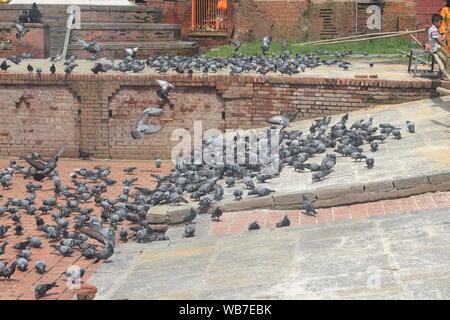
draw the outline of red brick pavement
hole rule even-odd
[[[438,208],[450,207],[450,192],[439,192],[413,196],[405,198],[378,201],[339,207],[317,209],[318,213],[316,217],[305,215],[299,210],[261,210],[234,212],[224,213],[220,221],[213,224],[210,234],[227,234],[243,232],[248,230],[248,224],[254,221],[258,221],[262,229],[274,229],[276,222],[280,221],[287,214],[291,222],[291,226],[316,223],[322,223],[345,219],[352,219],[391,214],[397,214],[429,209]]]
[[[0,242],[8,241],[5,254],[0,255],[0,260],[6,260],[13,262],[18,252],[11,247],[17,242],[24,241],[27,236],[37,236],[43,241],[42,248],[31,248],[32,254],[27,271],[21,272],[17,268],[10,281],[0,280],[0,300],[13,299],[29,300],[34,299],[34,289],[37,284],[57,281],[58,287],[49,291],[48,296],[41,298],[42,300],[65,299],[71,299],[75,293],[74,289],[69,288],[65,276],[60,274],[73,265],[87,269],[81,281],[85,282],[101,263],[93,264],[94,259],[89,260],[81,256],[81,251],[75,251],[70,257],[63,257],[52,248],[44,233],[37,229],[34,217],[20,211],[21,223],[24,228],[23,235],[19,236],[14,235],[14,231],[11,228]],[[173,165],[168,162],[163,164],[160,169],[156,169],[153,160],[145,161],[85,161],[60,159],[57,169],[63,183],[68,186],[73,186],[68,175],[78,168],[92,169],[96,166],[109,167],[112,173],[109,177],[117,181],[115,185],[108,187],[108,192],[102,196],[110,198],[120,195],[122,188],[122,181],[131,177],[136,177],[140,179],[132,186],[151,188],[155,186],[155,179],[150,177],[150,173],[163,174],[168,174]],[[24,180],[21,174],[13,177],[13,188],[0,190],[1,195],[0,204],[5,203],[8,198],[18,197],[23,200],[27,193],[25,186],[30,180]],[[36,191],[35,207],[41,206],[44,199],[49,199],[53,194],[53,181],[46,180],[40,183],[43,187],[43,191]],[[40,276],[35,270],[34,265],[37,260],[43,260],[47,266],[47,272]],[[13,225],[8,212],[0,216],[0,224]],[[79,206],[89,206],[95,209],[93,214],[97,214],[100,220],[100,212],[98,207],[93,205],[94,201],[92,199],[86,203]],[[124,174],[123,169],[131,166],[136,166],[135,175]],[[51,215],[53,211],[42,216],[46,224],[54,224]],[[9,167],[9,159],[0,159],[0,168]],[[129,226],[129,222],[125,221],[118,228]],[[98,242],[89,240],[90,243],[101,246]],[[74,218],[70,217],[66,219],[72,222]],[[27,164],[22,161],[17,162],[22,165]],[[68,231],[73,231],[71,223]],[[123,242],[116,240],[117,245]],[[63,197],[57,201],[65,201]],[[59,244],[59,241],[54,244]]]
[[[0,239],[0,243],[6,240],[9,242],[5,254],[0,256],[0,260],[14,261],[17,251],[11,247],[18,241],[22,241],[28,236],[38,236],[43,242],[42,248],[33,248],[28,270],[24,272],[16,270],[10,281],[0,281],[0,300],[21,299],[34,299],[34,289],[37,284],[57,281],[59,286],[51,290],[42,300],[69,299],[73,297],[75,290],[69,288],[66,282],[66,277],[60,274],[73,265],[87,269],[81,282],[85,282],[100,264],[92,265],[93,260],[84,259],[77,250],[71,257],[62,257],[49,246],[49,241],[44,237],[43,233],[36,228],[34,216],[21,213],[21,223],[24,228],[24,234],[16,237],[13,230],[9,230],[4,238]],[[388,200],[330,208],[318,209],[317,217],[303,215],[300,210],[261,210],[223,213],[220,222],[214,223],[210,234],[221,234],[238,233],[246,231],[250,222],[258,221],[262,229],[275,229],[275,224],[287,214],[291,222],[291,226],[297,226],[302,224],[321,223],[334,221],[342,219],[350,219],[387,214],[410,212],[424,209],[450,207],[450,192],[442,192],[409,197],[400,199]],[[121,192],[122,181],[131,176],[123,172],[124,167],[136,166],[135,177],[139,178],[134,186],[150,188],[155,187],[155,179],[150,177],[150,173],[167,174],[172,167],[172,163],[164,163],[161,169],[156,169],[152,161],[85,161],[61,159],[57,169],[64,184],[68,186],[73,186],[68,175],[78,168],[92,169],[96,166],[111,167],[111,178],[118,181],[116,185],[110,186],[106,197],[118,196]],[[1,195],[0,204],[4,203],[8,198],[17,197],[23,199],[27,194],[25,186],[28,182],[19,175],[13,178],[13,185],[11,189],[0,190]],[[43,181],[43,190],[36,193],[35,206],[41,206],[42,200],[51,198],[53,185],[52,181]],[[47,272],[41,275],[34,270],[34,263],[39,260],[43,260],[47,265]],[[8,214],[4,214],[0,219],[0,224],[12,224]],[[95,208],[94,214],[100,215],[99,208],[93,205],[93,199],[82,206],[91,206]],[[0,169],[9,166],[9,160],[0,159]],[[49,224],[53,223],[50,213],[43,216],[44,221]],[[124,222],[122,226],[126,227],[129,222]],[[73,222],[73,217],[67,219]],[[93,244],[100,245],[93,240]],[[120,244],[120,240],[115,241]],[[22,161],[18,162],[23,165]]]

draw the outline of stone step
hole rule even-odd
[[[124,244],[117,248],[110,264],[102,264],[90,278],[88,282],[98,288],[97,299],[170,299],[177,298],[188,299],[351,299],[450,299],[450,278],[448,274],[450,267],[449,244],[450,219],[448,209],[434,209],[430,211],[338,221],[322,224],[266,230],[249,231],[239,234],[197,237],[185,239],[173,238],[169,241],[159,241],[144,245],[134,243]]]
[[[129,42],[115,42],[101,43],[102,50],[98,58],[119,59],[124,59],[127,55],[124,48],[128,48],[139,47],[139,50],[137,54],[137,59],[145,59],[152,55],[161,55],[165,54],[172,55],[197,55],[199,52],[198,42],[190,41],[171,40],[173,41],[151,42],[141,42],[137,41]],[[68,54],[76,54],[79,59],[89,59],[92,55],[84,50],[81,44],[70,43],[68,50]]]
[[[181,26],[178,24],[132,24],[110,23],[106,24],[91,23],[89,24],[85,23],[81,25],[81,29],[72,30],[71,40],[71,44],[77,43],[76,37],[89,42],[95,40],[100,43],[119,42],[147,42],[176,41],[180,36],[180,32]]]

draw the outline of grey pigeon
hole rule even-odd
[[[69,256],[74,252],[74,249],[68,246],[63,245],[59,246],[59,247],[55,245],[51,245],[51,247],[58,251],[60,254],[64,256],[64,257]]]
[[[260,229],[260,226],[258,222],[257,221],[253,221],[255,222],[250,223],[248,227],[249,232],[250,231],[252,230],[256,230]]]
[[[374,165],[374,159],[372,158],[367,158],[366,161],[367,168],[369,168],[369,169],[373,167]]]
[[[48,284],[42,284],[35,287],[35,298],[38,299],[42,298],[42,297],[46,296],[47,292],[53,288],[56,287],[58,287],[56,280],[55,282]]]
[[[414,123],[410,121],[406,121],[407,127],[409,132],[411,133],[415,133],[415,125]]]
[[[271,193],[276,191],[263,187],[259,186],[257,187],[256,187],[252,190],[248,192],[248,195],[252,195],[263,196],[269,195]]]
[[[21,271],[23,272],[27,270],[28,264],[28,263],[27,259],[26,259],[22,257],[16,260],[17,264],[17,268]]]
[[[235,199],[239,200],[242,199],[243,192],[241,192],[243,191],[239,189],[235,189],[233,192],[233,197],[234,195]]]
[[[159,116],[163,113],[162,109],[151,107],[147,107],[143,112],[137,120],[134,126],[134,128],[131,132],[133,139],[139,139],[141,138],[143,134],[147,135],[156,133],[160,131],[164,128],[164,125],[157,125],[145,124],[144,122],[147,120],[148,116]]]
[[[302,195],[302,197],[303,203],[302,201],[303,208],[309,216],[310,215],[314,215],[314,217],[317,213],[314,207],[313,206],[312,202],[304,195]]]
[[[212,212],[212,219],[216,221],[221,221],[219,220],[221,216],[223,213],[223,211],[219,208],[221,207],[216,207]]]
[[[96,259],[94,262],[94,264],[99,262],[101,260],[107,260],[113,255],[114,251],[114,249],[112,243],[108,242],[104,249],[97,253]]]
[[[185,228],[184,233],[184,237],[188,238],[189,237],[194,237],[195,231],[195,226],[192,224],[188,224]]]
[[[21,40],[25,35],[26,34],[31,30],[26,28],[22,25],[24,24],[16,23],[15,24],[15,28],[17,29],[16,38],[17,40]]]
[[[35,264],[35,268],[37,272],[41,274],[45,273],[46,269],[45,271],[46,265],[44,261],[37,261]]]
[[[285,227],[290,225],[290,221],[287,215],[285,215],[283,219],[281,221],[276,223],[276,227],[278,228],[281,227]]]

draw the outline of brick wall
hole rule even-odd
[[[4,57],[8,57],[14,54],[18,55],[22,54],[26,52],[35,54],[35,58],[43,59],[47,57],[49,53],[49,45],[48,40],[49,26],[46,24],[42,24],[26,23],[24,27],[30,30],[20,41],[16,39],[17,28],[11,28],[8,33],[2,35],[2,41],[12,41],[11,49],[2,50],[0,54]]]
[[[164,114],[158,119],[149,120],[155,124],[163,123],[166,127],[159,133],[136,140],[131,139],[130,131],[140,112],[148,106],[157,106],[161,100],[155,95],[156,88],[152,75],[61,75],[43,74],[40,80],[36,74],[0,74],[0,125],[0,153],[4,156],[19,156],[31,151],[36,151],[48,156],[63,142],[69,143],[67,156],[76,156],[79,147],[99,158],[130,159],[152,159],[157,156],[169,159],[172,147],[179,142],[170,140],[174,129],[183,128],[192,132],[194,120],[202,121],[203,129],[216,128],[220,130],[266,126],[265,119],[274,115],[299,109],[301,118],[309,118],[339,113],[368,107],[381,103],[397,103],[433,97],[437,86],[445,86],[441,81],[391,81],[371,79],[334,79],[269,76],[232,76],[226,75],[204,76],[167,75],[159,77],[176,85],[169,97],[174,107],[164,106]]]

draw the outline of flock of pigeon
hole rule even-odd
[[[195,233],[194,220],[199,213],[205,213],[211,208],[211,219],[218,222],[222,213],[220,202],[223,198],[224,188],[233,188],[236,182],[241,182],[249,196],[265,196],[275,191],[264,186],[265,182],[279,175],[285,166],[292,166],[296,171],[312,173],[312,182],[323,180],[332,172],[337,160],[336,153],[326,153],[329,148],[344,157],[350,157],[356,161],[365,160],[368,169],[374,167],[374,159],[365,155],[361,147],[367,143],[371,152],[376,152],[380,144],[387,142],[390,135],[395,139],[401,139],[400,128],[388,123],[373,125],[372,118],[359,120],[348,126],[348,113],[330,127],[331,116],[314,121],[306,134],[298,130],[287,130],[290,122],[296,117],[297,113],[272,117],[266,121],[272,125],[256,134],[250,130],[246,136],[235,135],[231,147],[215,142],[222,138],[215,136],[208,139],[202,145],[203,154],[208,155],[212,162],[194,162],[196,150],[192,151],[192,163],[178,156],[175,167],[167,176],[151,174],[157,181],[156,187],[152,189],[133,187],[138,178],[133,177],[122,181],[122,193],[114,198],[107,198],[108,187],[118,182],[109,177],[111,172],[109,167],[95,167],[92,171],[81,167],[69,175],[73,186],[67,186],[63,184],[57,170],[58,161],[65,149],[65,144],[50,159],[44,160],[36,151],[20,158],[30,166],[26,167],[11,159],[9,167],[0,172],[0,183],[3,189],[13,188],[13,177],[21,177],[39,182],[47,179],[52,181],[54,195],[40,204],[35,202],[37,192],[42,189],[42,185],[31,181],[26,184],[27,196],[23,198],[9,198],[0,208],[0,217],[9,214],[10,224],[0,224],[0,240],[10,232],[21,235],[25,229],[21,224],[21,214],[33,215],[38,229],[44,237],[50,239],[57,254],[68,257],[78,251],[87,259],[95,259],[94,263],[109,259],[114,252],[115,236],[118,231],[121,241],[133,240],[143,243],[160,240],[168,240],[167,236],[154,231],[145,219],[148,210],[154,206],[187,203],[186,194],[190,194],[190,199],[198,201],[198,208],[193,207],[185,217],[185,237],[193,237]],[[42,241],[37,237],[28,237],[13,245],[12,249],[17,250],[17,258],[8,265],[8,261],[0,261],[0,275],[8,281],[16,270],[26,271],[33,253],[30,249],[41,247]],[[278,154],[279,164],[275,169],[268,158],[258,157],[267,150],[251,148],[250,143],[256,141],[270,150],[271,138],[274,129],[279,130]],[[221,161],[215,161],[215,156],[230,147],[236,150],[239,143],[245,144],[245,164],[226,164]],[[133,137],[141,138],[143,134],[154,134],[155,130],[146,128],[145,117],[157,108],[147,108],[137,122]],[[299,201],[307,215],[316,215],[312,201],[304,194]],[[35,287],[36,299],[45,296],[46,292],[57,285],[53,282]],[[63,273],[74,281],[80,279],[84,273],[83,269]],[[35,261],[36,272],[46,273],[45,261]],[[275,225],[282,228],[291,224],[287,215]],[[237,202],[242,198],[244,191],[236,187],[233,192]],[[248,226],[249,230],[260,229],[258,222],[254,221]],[[415,124],[407,120],[408,132],[415,132]],[[53,223],[48,225],[42,218],[43,214],[51,216]],[[101,249],[87,241],[90,237],[103,245]],[[0,256],[5,252],[8,241],[4,241],[0,246]],[[326,155],[319,163],[310,161],[321,154]],[[137,167],[128,167],[123,171],[131,175]],[[120,226],[125,220],[131,223],[128,230]],[[93,213],[96,206],[101,211],[100,219]],[[161,159],[156,159],[156,167],[161,168]],[[254,155],[258,160],[257,164],[249,161]],[[72,225],[67,218],[72,218]],[[234,155],[237,161],[237,151]]]
[[[70,174],[71,186],[63,185],[57,169],[59,158],[64,154],[65,144],[50,159],[44,160],[36,151],[20,158],[27,163],[28,167],[21,166],[16,160],[11,160],[9,167],[0,171],[0,183],[3,189],[13,188],[13,178],[34,179],[26,184],[27,196],[23,198],[9,198],[0,207],[0,217],[9,218],[10,222],[0,225],[0,240],[12,232],[22,236],[24,229],[20,219],[22,214],[34,216],[37,228],[43,237],[51,240],[55,253],[69,257],[77,251],[87,259],[94,259],[94,263],[109,259],[114,253],[116,234],[125,242],[131,239],[141,243],[169,239],[165,235],[157,232],[146,222],[145,217],[151,207],[161,205],[174,205],[191,202],[185,198],[199,202],[185,217],[184,237],[195,237],[195,219],[198,213],[211,212],[212,221],[219,221],[223,212],[220,206],[226,188],[236,188],[231,192],[238,202],[244,195],[244,191],[234,186],[239,182],[247,191],[247,196],[267,196],[275,191],[264,186],[265,182],[279,176],[284,167],[292,167],[301,173],[311,172],[312,183],[327,179],[336,164],[337,154],[359,161],[364,160],[368,169],[374,168],[375,161],[361,146],[369,144],[371,153],[376,152],[380,144],[386,143],[391,135],[395,139],[402,139],[400,128],[389,123],[373,124],[373,118],[358,120],[349,126],[347,114],[331,126],[331,116],[315,120],[307,133],[296,130],[288,130],[289,123],[297,117],[297,113],[276,116],[266,120],[272,126],[257,133],[251,130],[244,136],[236,134],[232,140],[224,143],[218,135],[203,141],[201,153],[212,160],[196,162],[198,150],[192,151],[190,161],[178,156],[175,167],[169,175],[150,174],[158,182],[154,189],[133,187],[138,178],[133,177],[122,181],[122,194],[112,198],[105,197],[108,193],[108,188],[118,182],[109,177],[111,172],[109,167],[96,167],[92,170],[81,168]],[[267,57],[272,38],[264,37],[261,56],[249,57],[237,53],[243,42],[233,40],[236,53],[232,58],[216,58],[169,56],[150,57],[144,62],[135,59],[138,48],[127,49],[128,57],[118,64],[101,62],[94,63],[92,72],[99,73],[111,70],[125,72],[140,72],[147,66],[157,69],[160,74],[172,70],[181,73],[193,74],[193,70],[202,70],[205,74],[230,67],[232,75],[254,70],[259,73],[278,72],[289,75],[322,65],[338,64],[345,70],[351,64],[340,60],[351,52],[337,54],[335,60],[323,61],[315,54],[291,57],[286,47],[282,55]],[[32,256],[32,249],[41,247],[43,242],[39,237],[28,237],[16,243],[9,250],[17,250],[16,261],[0,260],[0,274],[5,281],[10,280],[16,270],[26,271]],[[163,108],[147,107],[137,120],[131,132],[132,139],[141,139],[145,135],[157,134],[164,126],[145,123],[149,116],[161,116]],[[159,86],[157,94],[162,100],[161,107],[170,103],[169,95],[174,86],[166,81],[156,80]],[[53,196],[39,204],[35,200],[44,180],[50,180],[53,184]],[[312,201],[305,194],[299,201],[307,215],[317,215]],[[101,51],[101,46],[94,42],[90,44],[79,39],[94,61]],[[35,286],[35,297],[38,299],[46,295],[48,291],[57,286],[56,282]],[[72,281],[82,279],[85,269],[63,272]],[[64,64],[66,74],[71,73],[76,66],[76,57],[72,56]],[[46,272],[46,261],[40,260],[34,263],[35,271],[41,274]],[[278,134],[277,154],[269,154],[275,129]],[[227,150],[234,150],[234,163],[223,163]],[[238,149],[243,145],[245,163],[237,164]],[[21,57],[15,56],[7,59],[17,64],[31,56],[27,54]],[[28,32],[23,26],[17,25],[19,41]],[[284,227],[291,225],[287,215],[275,226]],[[63,58],[59,55],[52,58],[51,73],[56,72],[55,63]],[[7,249],[8,241],[3,241],[0,247],[0,259]],[[255,220],[247,226],[249,231],[261,228]],[[410,133],[415,133],[414,123],[407,121],[407,128]],[[132,175],[136,167],[124,168],[125,173]],[[5,59],[0,66],[5,72],[9,66]],[[53,223],[45,223],[42,216],[50,216]],[[87,159],[90,155],[80,150],[80,158]],[[98,241],[103,247],[88,242],[89,238]],[[311,161],[322,154],[323,158],[318,163]],[[161,159],[156,159],[156,167],[161,168]],[[258,143],[262,148],[253,148],[253,143]],[[127,229],[123,224],[126,220],[130,223]],[[28,70],[33,73],[33,67],[29,64]],[[99,218],[93,211],[100,211]]]
[[[117,63],[113,60],[109,61],[103,59],[93,64],[91,70],[94,74],[105,73],[110,71],[140,73],[146,68],[153,68],[152,72],[163,74],[172,71],[178,74],[186,74],[191,75],[195,72],[202,72],[205,76],[209,73],[216,73],[223,70],[230,70],[231,75],[253,72],[264,75],[270,72],[291,76],[323,65],[327,66],[336,65],[347,71],[352,64],[342,59],[352,54],[352,49],[338,54],[322,50],[302,56],[298,54],[293,55],[288,49],[288,43],[284,40],[281,45],[282,53],[278,55],[274,53],[268,54],[273,37],[264,37],[262,41],[261,53],[254,56],[247,56],[238,52],[244,41],[231,39],[230,41],[235,47],[235,52],[231,57],[225,58],[197,56],[162,55],[148,58],[144,61],[135,58],[140,47],[130,48],[125,48],[126,56],[124,60]],[[75,39],[82,44],[84,50],[90,53],[92,62],[97,59],[102,50],[101,45],[94,40],[90,43],[84,40],[77,38]],[[22,56],[14,55],[4,60],[0,65],[0,70],[7,71],[10,66],[8,60],[17,65],[25,59],[31,59],[33,55],[25,52]],[[64,63],[63,72],[70,75],[78,65],[76,61],[78,57],[71,55]],[[52,74],[57,73],[56,63],[64,59],[62,51],[49,59],[51,63],[49,70]],[[16,23],[17,33],[16,37],[19,41],[29,30]],[[29,63],[26,70],[31,73],[35,71],[39,76],[43,72],[42,68],[35,68]],[[334,56],[334,59],[325,60],[320,56]],[[373,68],[373,62],[368,65]]]

